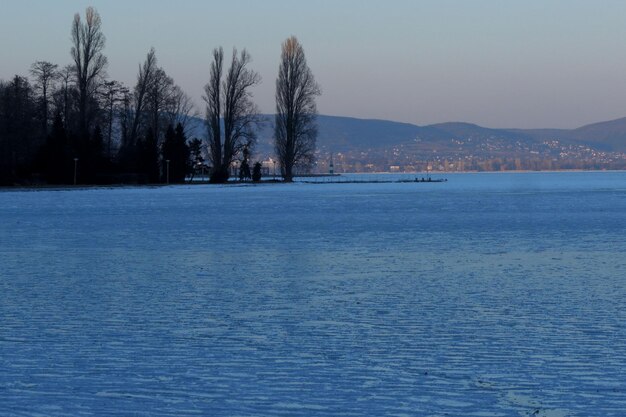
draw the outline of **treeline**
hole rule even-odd
[[[90,6],[83,17],[76,13],[71,26],[71,63],[63,67],[51,62],[39,61],[33,63],[28,76],[18,75],[9,80],[0,80],[0,184],[85,184],[181,182],[199,166],[208,168],[212,182],[228,182],[233,164],[241,167],[240,178],[259,177],[259,166],[253,176],[250,172],[250,156],[253,150],[260,119],[250,89],[260,82],[258,74],[249,68],[251,57],[244,49],[240,54],[234,49],[229,65],[225,65],[223,49],[217,48],[213,52],[209,79],[205,89],[206,138],[189,138],[191,120],[198,115],[190,98],[158,64],[155,50],[151,49],[139,67],[136,84],[129,88],[107,76],[107,58],[104,54],[105,41],[100,15]],[[291,181],[293,167],[311,166],[317,132],[315,122],[316,111],[314,97],[320,92],[308,67],[300,43],[293,37],[284,42],[277,84],[277,111],[275,131],[277,154],[284,180]]]
[[[94,9],[88,7],[83,20],[77,13],[72,23],[71,64],[61,68],[55,63],[40,61],[33,63],[28,76],[17,75],[7,81],[0,81],[0,184],[44,183],[55,184],[132,182],[137,183],[166,182],[166,163],[169,159],[169,178],[171,182],[184,181],[194,160],[201,160],[201,140],[186,138],[189,121],[194,114],[191,100],[157,64],[155,51],[151,50],[142,66],[135,87],[129,90],[119,82],[106,78],[107,57],[102,53],[106,42],[101,29],[101,18]]]

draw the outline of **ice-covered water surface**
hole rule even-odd
[[[0,193],[0,415],[33,416],[127,415],[146,416],[212,415],[247,416],[624,416],[626,405],[626,172],[614,173],[486,174],[448,175],[448,183],[350,184],[307,184],[243,186],[184,186]]]

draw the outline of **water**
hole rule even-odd
[[[448,183],[318,184],[91,189],[68,191],[0,191],[0,415],[32,416],[125,415],[148,416],[212,415],[251,416],[624,416],[626,402],[626,172],[599,173],[448,174]]]

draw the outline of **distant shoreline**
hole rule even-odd
[[[160,188],[174,186],[214,185],[219,186],[247,186],[277,184],[294,184],[298,183],[317,184],[377,183],[432,183],[447,182],[445,178],[432,178],[428,182],[427,175],[435,175],[439,177],[443,175],[484,174],[496,175],[501,174],[530,174],[579,173],[615,173],[626,172],[626,170],[591,170],[573,169],[568,170],[533,171],[529,170],[494,171],[458,171],[452,172],[434,171],[429,174],[418,172],[405,172],[401,173],[389,172],[363,173],[321,174],[312,174],[295,177],[299,178],[329,178],[329,181],[295,181],[291,183],[287,183],[278,178],[266,177],[258,182],[247,181],[243,182],[235,181],[219,184],[213,184],[206,180],[195,180],[191,182],[164,184],[131,184],[127,183],[113,184],[89,184],[67,185],[51,185],[47,184],[0,186],[0,192],[21,191],[65,191],[99,189],[134,188]],[[407,177],[390,180],[353,180],[344,176],[369,176],[377,175],[384,176],[402,176]],[[337,180],[330,179],[335,177]]]

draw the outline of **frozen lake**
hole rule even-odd
[[[446,183],[346,184],[307,184],[243,186],[193,186],[0,192],[0,416],[80,416],[103,415],[164,416],[544,416],[624,416],[626,412],[626,172],[600,173],[450,174]]]

